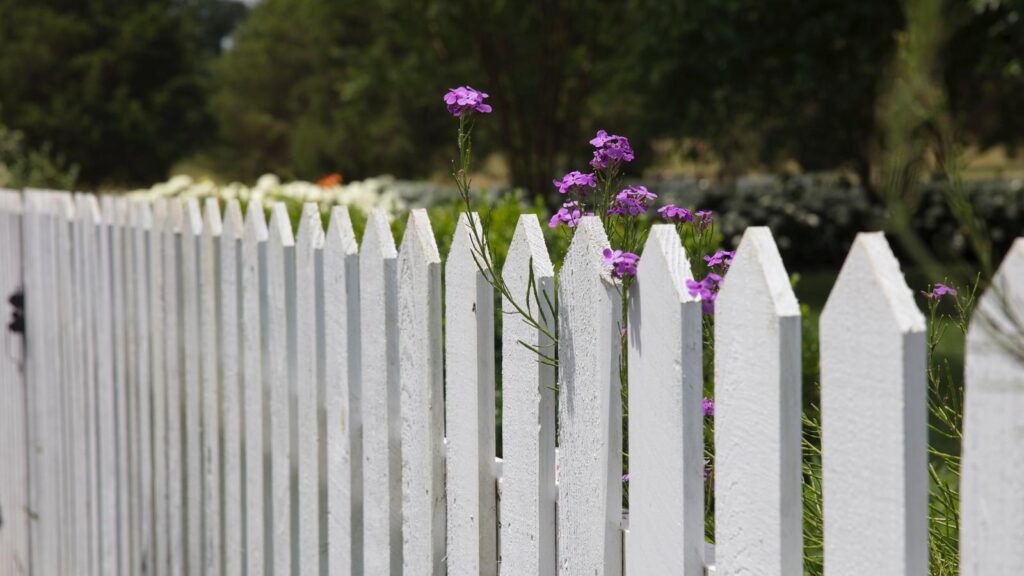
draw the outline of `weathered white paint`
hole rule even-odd
[[[134,345],[127,333],[130,315],[130,306],[128,302],[125,245],[128,203],[125,197],[116,197],[110,205],[112,209],[105,210],[104,216],[110,226],[113,357],[113,370],[115,393],[115,417],[117,485],[114,489],[117,503],[118,531],[116,535],[118,543],[118,564],[120,573],[129,572],[133,565],[132,535],[134,531],[131,519],[132,514],[131,463],[132,431],[129,426],[128,410],[132,393],[128,372],[130,359]]]
[[[989,288],[981,298],[972,318],[966,344],[964,433],[960,529],[961,573],[965,576],[1007,576],[1020,574],[1024,566],[1024,500],[1020,497],[1024,489],[1024,429],[1021,425],[1024,408],[1024,238],[1018,238],[1004,259]]]
[[[441,263],[432,229],[425,209],[414,209],[410,213],[398,258],[398,313],[401,397],[402,486],[403,574],[414,575],[445,574],[445,562],[444,408],[441,317]]]
[[[185,202],[182,225],[181,248],[182,307],[180,311],[184,355],[183,368],[184,414],[184,445],[186,474],[185,485],[186,551],[186,574],[201,574],[203,569],[204,530],[203,525],[203,490],[201,424],[202,420],[201,345],[200,319],[201,313],[200,283],[202,276],[200,265],[200,241],[203,225],[199,204],[195,198]]]
[[[502,419],[503,451],[500,514],[500,560],[502,576],[554,576],[556,572],[555,513],[555,369],[540,361],[536,353],[526,348],[524,343],[554,356],[553,342],[543,332],[516,315],[507,297],[502,298]],[[554,331],[555,319],[547,303],[555,304],[554,272],[536,214],[520,215],[502,272],[503,278],[514,301],[550,331]],[[537,295],[532,295],[531,278]]]
[[[219,205],[215,198],[207,198],[204,203],[204,209],[202,233],[199,243],[199,258],[200,332],[201,418],[203,521],[203,561],[205,574],[219,574],[223,572],[221,539],[223,512],[221,504],[220,443],[220,358],[218,288],[220,279],[220,244],[223,228]]]
[[[168,484],[168,522],[167,573],[173,576],[181,576],[187,573],[185,561],[185,499],[184,404],[184,375],[185,334],[183,327],[183,236],[184,202],[178,198],[168,201],[163,236],[163,278],[164,282],[165,328],[163,337],[166,396],[166,438],[167,442],[166,465]]]
[[[291,483],[291,465],[292,451],[290,414],[292,379],[290,368],[289,310],[293,302],[294,256],[295,251],[293,234],[286,207],[281,203],[275,203],[272,208],[269,229],[269,238],[266,245],[267,303],[264,327],[267,333],[264,351],[268,358],[266,366],[269,390],[268,396],[270,417],[268,434],[271,448],[271,515],[265,520],[271,523],[272,541],[271,539],[273,574],[288,574],[293,572],[293,537]]]
[[[927,527],[927,450],[925,322],[882,233],[860,233],[856,239],[822,313],[820,324],[825,573],[830,576],[896,573],[911,576],[925,575],[928,568]]]
[[[751,573],[782,576],[802,573],[801,426],[801,383],[800,310],[778,251],[768,227],[747,228],[717,298],[715,320],[715,514],[717,571],[725,575]]]
[[[703,574],[704,517],[703,486],[702,354],[701,305],[686,289],[684,282],[692,277],[689,263],[674,225],[654,225],[650,231],[630,294],[628,338],[629,346],[629,381],[634,384],[629,391],[629,529],[627,567],[630,574],[699,576]]]
[[[268,232],[263,207],[259,201],[251,201],[247,207],[241,254],[241,336],[242,380],[245,457],[245,573],[250,576],[260,576],[274,573],[268,564],[271,556],[265,552],[273,540],[269,536],[270,524],[264,520],[272,518],[269,509],[269,485],[264,479],[264,471],[269,469],[269,436],[265,433],[269,422],[269,410],[266,387],[269,382],[269,370],[265,369],[270,354],[264,354],[267,332],[263,330],[263,320],[267,318],[266,247]]]
[[[241,244],[244,227],[243,217],[238,200],[229,200],[225,206],[223,227],[219,249],[220,273],[218,296],[220,359],[221,407],[222,411],[223,467],[223,575],[228,576],[242,575],[245,560],[242,549],[244,533],[244,477],[242,467],[242,395],[240,374],[242,353],[239,332],[242,299],[239,284],[241,260]]]
[[[303,207],[295,245],[295,320],[297,333],[301,339],[294,352],[296,367],[295,387],[296,411],[298,486],[298,557],[299,573],[303,576],[316,576],[320,574],[319,490],[319,431],[318,418],[317,363],[319,342],[315,338],[318,322],[317,303],[316,262],[325,240],[320,213],[315,203],[307,203]]]
[[[360,287],[361,365],[363,413],[372,417],[363,418],[364,558],[365,573],[385,575],[402,573],[401,429],[399,402],[398,351],[397,253],[386,214],[381,208],[370,213],[363,238],[359,275]]]
[[[359,264],[358,247],[347,208],[338,205],[332,209],[323,249],[323,333],[320,351],[325,372],[321,375],[323,404],[325,411],[325,451],[327,538],[327,568],[330,574],[344,576],[362,573],[362,426],[361,415],[359,301]]]
[[[134,464],[134,472],[138,491],[135,526],[135,532],[138,542],[134,570],[139,573],[152,573],[153,557],[153,484],[152,423],[151,419],[152,401],[150,321],[149,308],[151,304],[149,282],[149,245],[153,222],[152,208],[148,202],[136,202],[131,205],[133,226],[131,242],[132,246],[133,312],[134,333],[136,341],[135,381],[137,394],[134,405],[130,408],[138,435],[136,440],[137,458]]]
[[[558,289],[559,305],[559,405],[560,441],[558,516],[558,551],[559,573],[568,576],[613,576],[621,573],[621,504],[622,476],[621,405],[619,369],[621,304],[618,291],[608,269],[603,266],[602,253],[609,243],[598,217],[587,216],[579,223],[562,267]]]
[[[445,268],[446,298],[446,384],[447,480],[447,568],[450,576],[493,576],[497,574],[496,521],[494,345],[494,292],[473,258],[474,246],[470,226],[474,227],[479,238],[484,238],[479,218],[474,212],[472,224],[465,214],[460,215]]]
[[[164,257],[167,216],[167,203],[165,199],[157,199],[152,206],[152,223],[148,232],[149,332],[150,345],[151,417],[153,518],[152,539],[152,572],[158,575],[166,574],[168,570],[168,537],[170,529],[168,511],[167,412],[166,356],[164,339],[168,336],[165,332],[166,321],[165,310]]]
[[[8,330],[7,325],[14,313],[7,299],[23,288],[22,263],[22,200],[20,192],[0,188],[0,311],[0,377],[0,423],[0,462],[10,463],[0,467],[0,511],[4,522],[0,535],[0,573],[20,576],[29,574],[29,494],[27,419],[28,415],[24,373],[25,354],[23,337]]]
[[[115,383],[114,379],[112,274],[111,257],[111,225],[114,209],[112,197],[104,196],[101,205],[102,213],[97,230],[97,261],[94,294],[96,294],[95,306],[97,354],[97,411],[98,433],[97,444],[99,460],[98,489],[99,493],[101,574],[118,574],[117,455]]]

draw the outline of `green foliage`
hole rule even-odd
[[[61,156],[54,154],[48,142],[37,149],[27,149],[22,132],[9,129],[0,124],[0,187],[19,188],[32,187],[65,190],[74,190],[79,170],[77,165],[70,164]]]

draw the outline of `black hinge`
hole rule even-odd
[[[24,294],[23,290],[18,290],[11,295],[8,299],[8,303],[11,305],[12,309],[11,319],[8,324],[7,327],[10,332],[18,334],[25,334],[24,303]]]

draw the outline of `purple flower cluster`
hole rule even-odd
[[[925,296],[929,301],[937,302],[945,296],[958,296],[958,290],[941,283],[936,283],[930,292],[921,291],[921,294]]]
[[[694,222],[694,214],[689,210],[685,208],[679,207],[673,204],[668,204],[659,209],[658,212],[665,220],[675,223],[690,223]]]
[[[714,304],[717,297],[722,277],[721,275],[714,273],[709,273],[706,277],[699,282],[691,279],[686,281],[690,295],[700,297],[702,304],[702,310],[707,314],[714,314]]]
[[[596,169],[605,169],[616,166],[623,162],[631,162],[634,158],[634,151],[630,146],[627,138],[615,135],[610,135],[604,130],[599,130],[594,138],[589,141],[595,148],[590,165]]]
[[[706,255],[703,257],[708,267],[714,268],[715,267],[721,267],[723,271],[728,269],[731,265],[735,255],[735,251],[729,251],[719,250],[710,256]]]
[[[579,222],[583,216],[593,214],[589,212],[584,213],[582,205],[577,201],[573,200],[565,202],[562,206],[551,218],[549,222],[549,227],[554,228],[563,223],[570,228],[574,228]]]
[[[612,276],[615,278],[622,278],[628,276],[635,276],[637,272],[637,266],[639,258],[637,254],[607,248],[603,251],[604,261],[604,266],[612,268]]]
[[[703,414],[706,417],[713,417],[714,415],[715,408],[713,399],[705,397],[702,402]]]
[[[468,86],[462,86],[457,88],[451,89],[445,94],[444,101],[447,106],[448,112],[458,118],[464,114],[475,112],[482,113],[490,113],[493,108],[489,105],[484,103],[484,99],[488,98],[488,94],[482,92],[474,89]]]
[[[594,189],[597,185],[596,176],[592,173],[583,173],[579,171],[573,171],[564,175],[561,180],[552,180],[552,183],[558,188],[558,192],[564,195],[574,191],[578,192],[581,196],[585,196],[588,188]]]
[[[713,221],[713,212],[709,210],[704,210],[702,211],[696,211],[694,214],[698,228],[702,231],[710,227]]]
[[[629,186],[621,191],[617,194],[611,207],[607,212],[607,215],[637,216],[646,212],[648,208],[648,203],[658,197],[649,191],[645,186]]]

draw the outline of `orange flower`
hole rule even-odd
[[[328,188],[336,186],[342,183],[343,180],[341,175],[338,173],[332,173],[325,176],[318,180],[317,184],[322,188]]]

